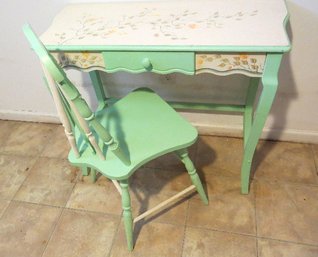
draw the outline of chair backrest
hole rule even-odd
[[[74,133],[74,124],[78,127],[83,136],[94,151],[101,159],[105,160],[105,157],[94,135],[90,129],[92,127],[101,141],[126,165],[130,165],[129,159],[119,145],[105,128],[100,123],[95,117],[88,105],[72,82],[67,77],[65,73],[48,51],[33,31],[29,24],[23,25],[23,31],[31,46],[38,56],[43,66],[43,69],[59,114],[69,141],[74,152],[79,157],[80,155],[73,135]]]

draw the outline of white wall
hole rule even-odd
[[[77,0],[34,1],[0,0],[0,30],[1,34],[0,43],[1,50],[0,59],[0,119],[13,119],[54,122],[58,121],[56,112],[50,96],[41,79],[41,70],[36,56],[29,48],[21,30],[22,25],[26,22],[30,23],[38,34],[44,32],[57,12],[66,4],[70,2],[81,2]],[[289,0],[287,2],[291,17],[288,30],[293,46],[292,51],[284,56],[280,72],[280,87],[273,108],[266,124],[263,137],[274,139],[308,142],[318,142],[318,69],[318,32],[318,5],[316,0]],[[239,103],[244,101],[247,78],[243,76],[219,77],[208,74],[204,74],[192,77],[179,74],[174,74],[163,76],[152,74],[133,75],[124,73],[102,75],[110,93],[114,95],[124,94],[132,88],[143,86],[150,86],[166,99],[206,101],[210,99],[221,101],[225,100],[235,103]],[[183,114],[205,134],[241,135],[242,116],[237,115],[188,112]],[[96,103],[87,75],[77,72],[70,72],[71,76],[79,86],[84,95],[90,99],[90,104],[94,107]]]

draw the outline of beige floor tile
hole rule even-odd
[[[125,256],[152,257],[176,257],[181,255],[182,247],[182,243],[184,232],[184,227],[169,224],[157,223],[153,222],[151,223],[143,224],[139,223],[135,226],[134,233],[134,238],[136,242],[133,251],[129,252],[127,248],[127,243],[126,241],[123,223],[121,223],[112,248],[110,256],[113,257]]]
[[[261,257],[317,257],[318,255],[318,247],[313,246],[303,245],[291,243],[272,240],[263,239],[259,239],[258,242],[258,256]]]
[[[11,199],[15,194],[21,185],[28,175],[30,171],[36,160],[36,157],[9,156],[11,155],[0,155],[0,198]]]
[[[57,257],[66,256],[104,257],[109,252],[120,218],[112,217],[102,214],[69,210],[65,209],[44,253],[43,257],[51,257],[55,256]]]
[[[187,172],[183,170],[156,169],[142,168],[135,172],[135,173],[131,178],[131,186],[132,190],[136,189],[140,191],[144,191],[148,192],[152,194],[160,194],[173,195],[181,191],[192,184],[189,176]]]
[[[232,176],[222,176],[206,173],[207,174],[204,173],[200,174],[201,180],[206,190],[206,193],[212,197],[216,196],[214,195],[219,195],[231,193],[236,194],[240,194],[241,186],[240,177]],[[195,198],[199,198],[198,194],[197,196],[196,194]]]
[[[207,206],[202,203],[196,196],[195,199],[191,199],[189,204],[187,225],[195,227],[214,229],[224,231],[255,235],[256,233],[255,210],[255,202],[253,190],[250,191],[249,195],[242,195],[239,191],[239,187],[237,182],[231,187],[224,182],[225,186],[224,188],[218,184],[225,180],[221,177],[221,180],[216,176],[214,181],[220,180],[216,183],[216,187],[209,192],[209,205]]]
[[[9,136],[4,145],[0,147],[0,152],[12,154],[31,156],[35,156],[39,155],[47,143],[57,125],[53,124],[37,123],[31,123],[25,122],[20,124],[20,125],[13,129]]]
[[[262,141],[259,145],[258,150],[255,155],[254,161],[255,175],[256,178],[267,178],[271,180],[276,180],[289,182],[318,184],[318,180],[315,171],[315,166],[311,146],[306,144],[284,142]]]
[[[40,257],[44,250],[59,216],[61,212],[61,209],[52,207],[36,205],[27,203],[17,202],[11,202],[11,203],[0,220],[0,250],[1,256],[7,257]]]
[[[7,140],[10,134],[15,128],[21,124],[21,122],[15,121],[0,120],[0,143],[1,145],[5,144],[6,140]]]
[[[170,153],[155,159],[146,164],[145,163],[145,167],[152,168],[166,169],[177,170],[185,170],[184,164],[177,157],[174,153]],[[197,143],[194,144],[188,148],[189,156],[194,163],[195,161],[196,155]]]
[[[108,181],[107,183],[106,179],[99,178],[97,183],[93,184],[89,182],[77,183],[66,206],[66,207],[70,208],[86,210],[113,214],[120,215],[122,210],[121,205],[121,198],[117,190],[114,186],[112,182]],[[104,179],[104,183],[99,182]]]
[[[0,200],[0,219],[1,217],[10,203],[10,202],[9,200],[1,199]]]
[[[220,137],[202,136],[198,143],[198,147],[196,161],[196,165],[197,169],[205,173],[209,173],[221,175],[232,176],[240,176],[240,172],[242,159],[243,149],[243,139],[234,138]]]
[[[297,185],[277,183],[271,183],[264,181],[258,181],[255,183],[256,189],[256,210],[257,220],[258,236],[289,241],[305,243],[318,245],[318,217],[317,213],[318,207],[318,187],[303,185]]]
[[[191,228],[187,228],[186,231],[182,257],[187,257],[241,257],[257,257],[256,238],[246,236],[231,234],[230,233],[199,229]]]
[[[65,206],[66,203],[72,191],[77,175],[77,168],[73,167],[69,164],[67,160],[57,159],[43,158],[39,158],[35,165],[30,171],[29,175],[20,188],[15,197],[16,200],[26,201],[28,202],[39,203],[57,206]]]
[[[70,146],[67,139],[65,135],[64,129],[62,125],[58,126],[57,127],[54,132],[53,132],[49,142],[45,147],[41,155],[42,156],[47,157],[58,158],[62,158],[66,159],[70,150]]]

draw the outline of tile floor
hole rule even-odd
[[[127,252],[121,214],[120,198],[112,184],[101,176],[94,185],[88,177],[82,177],[79,171],[66,161],[68,147],[61,125],[6,121],[0,121],[0,257],[44,257],[63,256],[67,257],[82,256],[102,257],[111,256],[161,256],[256,257],[318,257],[318,145],[263,141],[259,144],[253,166],[255,172],[249,195],[241,195],[239,178],[242,153],[242,139],[202,136],[190,150],[190,154],[195,163],[209,195],[210,204],[204,207],[198,196],[194,194],[163,212],[137,224],[135,230],[136,245],[132,253]],[[138,171],[131,181],[132,201],[135,215],[156,204],[189,185],[190,181],[181,163],[171,154],[150,163]]]

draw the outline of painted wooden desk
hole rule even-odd
[[[109,98],[105,95],[98,71],[112,72],[125,71],[134,73],[153,72],[164,74],[179,72],[189,75],[194,75],[205,72],[220,75],[227,75],[238,73],[251,77],[245,105],[227,105],[207,103],[170,103],[176,108],[229,111],[242,113],[244,120],[244,153],[241,171],[241,183],[242,193],[248,193],[251,164],[255,150],[257,144],[277,90],[278,82],[277,75],[283,53],[290,49],[290,43],[284,27],[289,19],[284,0],[200,0],[193,1],[141,2],[131,3],[75,4],[66,6],[55,18],[51,26],[40,38],[60,65],[66,68],[73,68],[89,72],[92,79],[99,103],[99,108],[104,108]],[[252,109],[259,83],[260,79],[263,86],[256,110]]]

